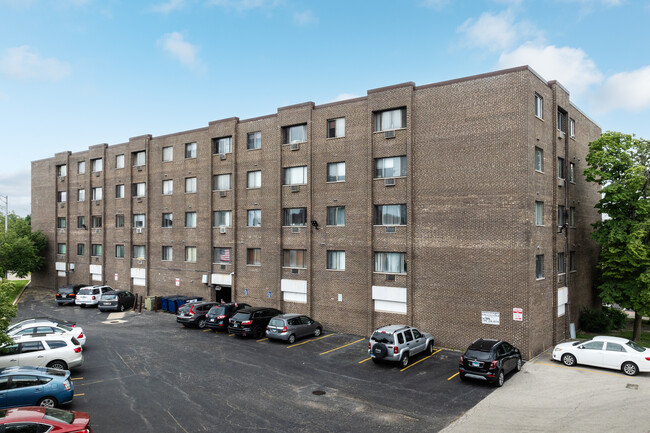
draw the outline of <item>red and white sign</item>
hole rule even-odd
[[[513,308],[513,320],[516,321],[523,321],[523,309],[521,308]]]
[[[117,281],[118,281],[118,275],[116,272],[114,275],[114,280]]]
[[[175,283],[176,286],[180,286],[180,278],[176,278]]]

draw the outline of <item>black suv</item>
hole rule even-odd
[[[520,371],[522,366],[522,357],[520,351],[505,341],[489,339],[478,339],[472,343],[460,358],[459,373],[461,379],[465,380],[469,378],[484,380],[494,385],[499,387],[503,385],[505,379],[505,375],[512,371]]]
[[[197,302],[192,302],[181,305],[177,311],[176,321],[184,326],[194,326],[203,329],[206,325],[206,316],[208,312],[213,306],[217,304],[216,302],[199,301]]]
[[[58,289],[55,297],[56,301],[59,306],[66,304],[75,304],[76,295],[81,288],[89,286],[86,284],[70,284],[63,286]]]
[[[238,311],[234,315],[229,321],[228,332],[240,336],[252,336],[257,339],[264,338],[266,328],[272,318],[283,313],[275,308],[261,307],[244,308]]]
[[[215,305],[209,310],[207,314],[206,327],[211,329],[224,331],[228,329],[229,319],[238,311],[245,308],[251,308],[250,304],[240,303],[224,303]]]

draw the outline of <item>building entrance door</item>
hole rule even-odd
[[[217,285],[216,287],[215,285],[216,298],[215,298],[217,302],[223,302],[227,303],[232,301],[231,286],[221,286]]]

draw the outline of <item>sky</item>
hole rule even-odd
[[[374,0],[370,1],[274,0],[0,0],[0,196],[9,196],[9,210],[23,216],[30,214],[31,162],[65,151],[78,152],[98,143],[119,144],[142,134],[163,135],[207,126],[210,121],[231,117],[248,118],[276,113],[278,107],[312,101],[319,104],[365,95],[367,90],[410,81],[423,85],[528,64],[547,80],[558,80],[570,93],[572,101],[604,130],[615,130],[650,139],[650,0]]]

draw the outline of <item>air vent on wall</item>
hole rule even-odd
[[[226,197],[227,194],[226,191],[219,191],[219,196],[222,197]]]
[[[396,228],[393,226],[387,226],[386,229],[386,233],[395,233]]]
[[[292,227],[291,232],[294,233],[300,233],[300,228],[298,227]]]
[[[142,166],[137,166],[137,171],[140,172],[142,171]]]
[[[294,274],[299,274],[299,269],[293,269],[290,271]]]
[[[143,231],[143,229],[138,227],[137,229],[136,227],[136,233],[141,234]]]
[[[394,186],[395,184],[395,179],[393,178],[387,178],[383,180],[385,181],[384,182],[385,186]]]
[[[391,274],[387,274],[386,277],[386,281],[395,281],[395,275]]]
[[[226,158],[226,157],[225,153],[221,153],[220,156],[220,160],[225,160]]]
[[[225,234],[226,232],[226,227],[219,227],[219,231],[221,234]]]
[[[395,137],[395,131],[393,130],[388,130],[390,131],[385,131],[384,135],[386,139],[396,138]]]
[[[299,192],[300,190],[300,186],[298,185],[291,185],[291,192],[294,193]]]
[[[295,151],[299,150],[300,148],[300,144],[297,142],[290,144],[290,150]]]

